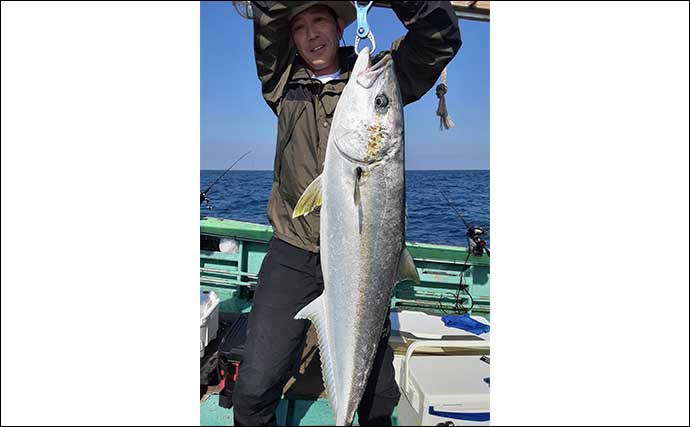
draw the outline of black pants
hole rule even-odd
[[[319,255],[297,248],[277,239],[273,239],[260,270],[258,284],[250,314],[244,354],[233,393],[234,425],[276,425],[276,408],[282,396],[282,391],[293,369],[298,368],[310,322],[306,320],[295,320],[294,315],[323,292],[323,279]],[[391,425],[391,414],[399,399],[400,395],[394,376],[393,353],[388,343],[390,332],[390,322],[387,318],[370,377],[358,410],[359,425]]]

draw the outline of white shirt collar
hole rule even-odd
[[[337,70],[337,71],[331,74],[322,75],[320,76],[315,76],[312,72],[311,78],[320,80],[321,82],[325,84],[334,79],[337,79],[340,75],[340,69]]]

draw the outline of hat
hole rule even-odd
[[[291,20],[298,14],[311,7],[318,5],[322,5],[328,7],[334,11],[337,16],[345,21],[345,27],[349,26],[356,18],[356,12],[352,2],[348,1],[310,1],[305,4],[293,7],[289,13],[289,19]]]

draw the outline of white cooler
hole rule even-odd
[[[220,300],[214,291],[201,291],[200,300],[200,357],[203,357],[205,349],[209,342],[216,338],[218,330],[219,320],[219,306]]]
[[[456,426],[490,425],[489,403],[489,364],[482,360],[483,356],[443,355],[413,356],[414,351],[420,348],[439,347],[488,348],[490,344],[486,341],[440,340],[420,340],[412,343],[408,348],[404,358],[400,364],[400,390],[402,395],[398,407],[398,420],[400,425],[419,426],[432,426],[451,421]]]
[[[478,335],[456,328],[445,326],[440,316],[429,315],[421,312],[409,311],[393,311],[390,315],[392,333],[390,339],[390,343],[412,343],[419,340],[455,340],[482,341],[486,343],[478,345],[482,347],[489,347],[490,336],[489,332]],[[395,370],[395,380],[398,385],[402,385],[402,371],[406,355],[395,353],[393,363]],[[426,353],[443,353],[443,349],[431,345],[424,349]],[[487,320],[478,316],[470,316],[475,320],[489,325]],[[478,344],[468,344],[472,346]]]

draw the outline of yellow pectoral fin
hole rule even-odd
[[[401,257],[399,263],[399,281],[405,280],[409,280],[413,281],[418,284],[420,283],[420,279],[417,272],[413,259],[406,246],[402,249]]]
[[[321,175],[319,175],[305,190],[295,206],[292,217],[294,218],[307,215],[322,204],[321,183]]]

